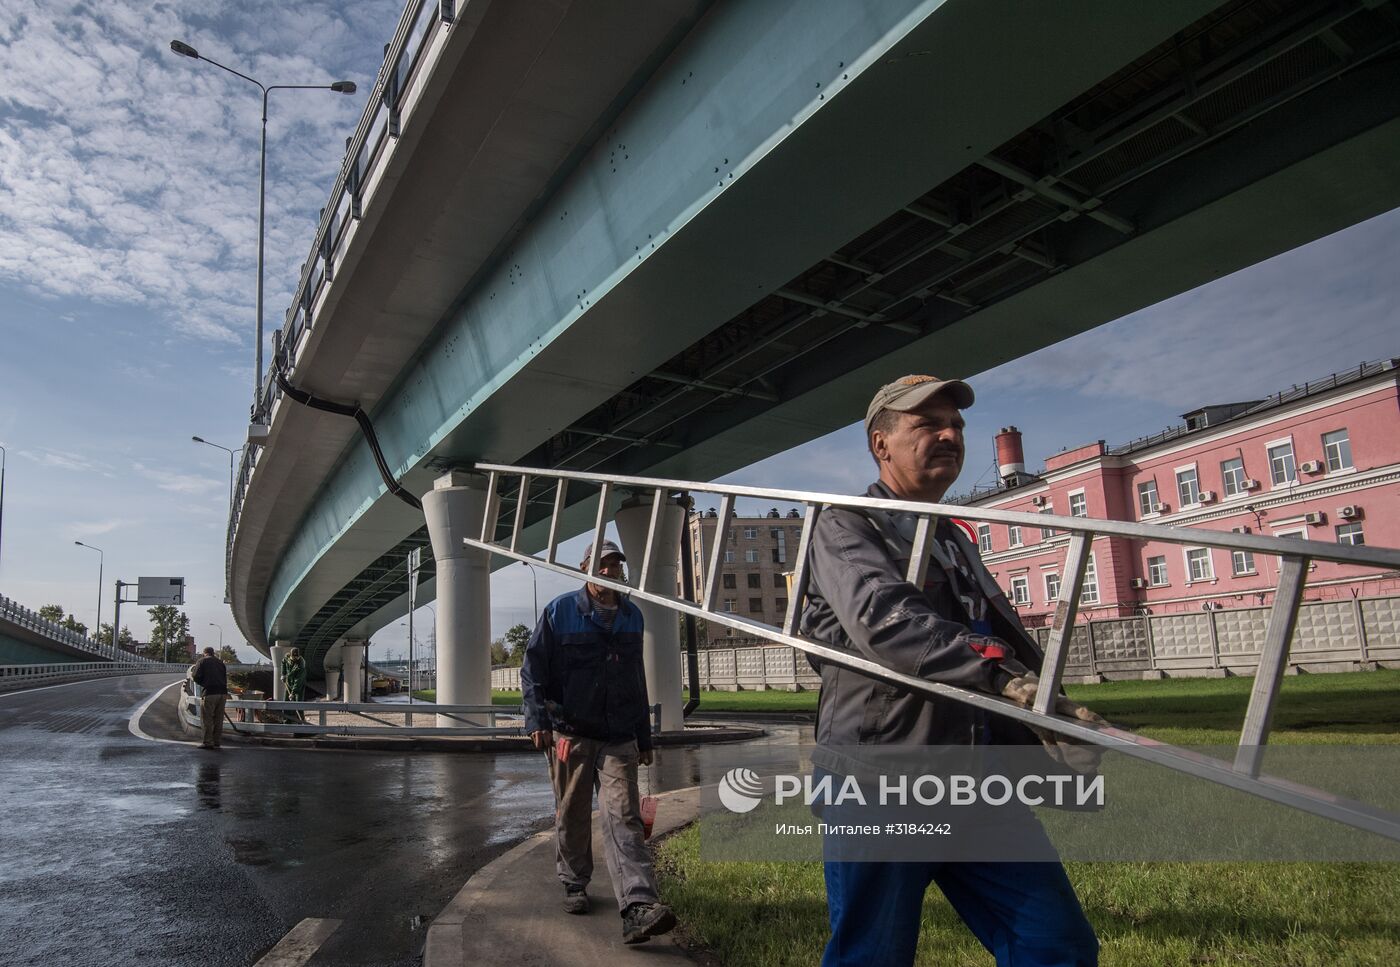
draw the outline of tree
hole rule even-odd
[[[39,609],[38,614],[41,619],[55,623],[61,622],[67,610],[63,606],[55,604],[50,604],[44,606]]]
[[[151,623],[151,634],[146,653],[149,657],[162,659],[166,656],[168,644],[171,659],[175,661],[189,658],[182,648],[189,633],[189,617],[172,605],[159,605],[150,608],[148,612]]]
[[[497,639],[492,642],[490,647],[491,657],[491,663],[493,667],[507,665],[510,655],[502,639]]]
[[[87,630],[87,626],[70,614],[60,622],[62,626],[81,635],[86,635]]]
[[[226,644],[219,647],[218,658],[226,664],[231,664],[238,663],[238,658],[234,649]]]
[[[118,647],[128,650],[133,650],[134,639],[128,626],[123,626],[118,639]],[[103,622],[97,635],[97,639],[100,644],[111,646],[112,641],[112,624]]]
[[[523,662],[525,651],[531,636],[531,630],[526,625],[518,623],[507,630],[502,641],[507,653],[504,664],[514,667],[522,666]]]

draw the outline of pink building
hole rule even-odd
[[[983,508],[1128,521],[1345,543],[1400,547],[1400,359],[1374,363],[1258,401],[1205,406],[1184,415],[1185,424],[1123,446],[1108,447],[1101,441],[1054,455],[1039,475],[1025,474],[1019,432],[1012,426],[997,436],[1002,484],[992,491],[975,493],[962,502]],[[1093,542],[1080,620],[1254,606],[1271,603],[1278,578],[1278,560],[1244,552],[1102,537]],[[977,535],[984,560],[1029,627],[1046,626],[1053,616],[1070,536],[1047,529],[981,524]],[[1308,576],[1306,601],[1400,594],[1400,572],[1316,562]]]

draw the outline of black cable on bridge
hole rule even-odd
[[[385,460],[374,429],[368,416],[358,403],[348,404],[326,400],[292,386],[284,374],[280,364],[274,364],[273,370],[274,378],[284,394],[296,402],[309,407],[355,419],[370,449],[381,476],[389,492],[421,513],[422,509],[421,501],[399,484],[392,474]]]

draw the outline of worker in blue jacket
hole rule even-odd
[[[638,766],[654,761],[648,698],[642,654],[643,616],[638,608],[615,590],[589,582],[578,591],[558,596],[545,607],[527,646],[521,672],[526,727],[536,748],[547,751],[556,799],[556,870],[565,890],[564,910],[577,915],[589,912],[586,888],[592,874],[591,813],[593,793],[597,789],[606,860],[623,922],[624,943],[638,943],[673,929],[674,913],[659,901],[651,857],[645,841],[638,783]],[[600,548],[599,575],[622,582],[625,557],[615,543],[606,540]],[[587,573],[593,552],[590,545],[581,566]]]

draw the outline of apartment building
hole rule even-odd
[[[795,508],[784,515],[775,508],[758,517],[731,516],[727,522],[720,519],[714,509],[692,514],[688,522],[695,598],[699,601],[703,595],[706,570],[717,539],[724,541],[723,555],[724,567],[717,603],[720,610],[771,625],[781,625],[788,603],[787,576],[793,569],[803,521]],[[735,647],[761,643],[757,636],[747,636],[728,628],[706,621],[700,647]]]
[[[1400,545],[1400,359],[1371,363],[1258,400],[1203,406],[1184,415],[1183,425],[1113,448],[1100,441],[1054,455],[1039,474],[1025,473],[1021,436],[1014,426],[1000,432],[997,442],[1001,483],[994,489],[969,495],[960,502],[982,508],[1159,524],[1354,544]],[[1237,551],[1101,537],[1093,542],[1080,617],[1088,619],[1255,606],[1271,603],[1278,578],[1278,559]],[[1059,595],[1069,535],[1054,529],[982,524],[976,528],[982,557],[1029,627],[1049,624]],[[1307,601],[1400,594],[1400,572],[1315,561],[1308,576]]]

